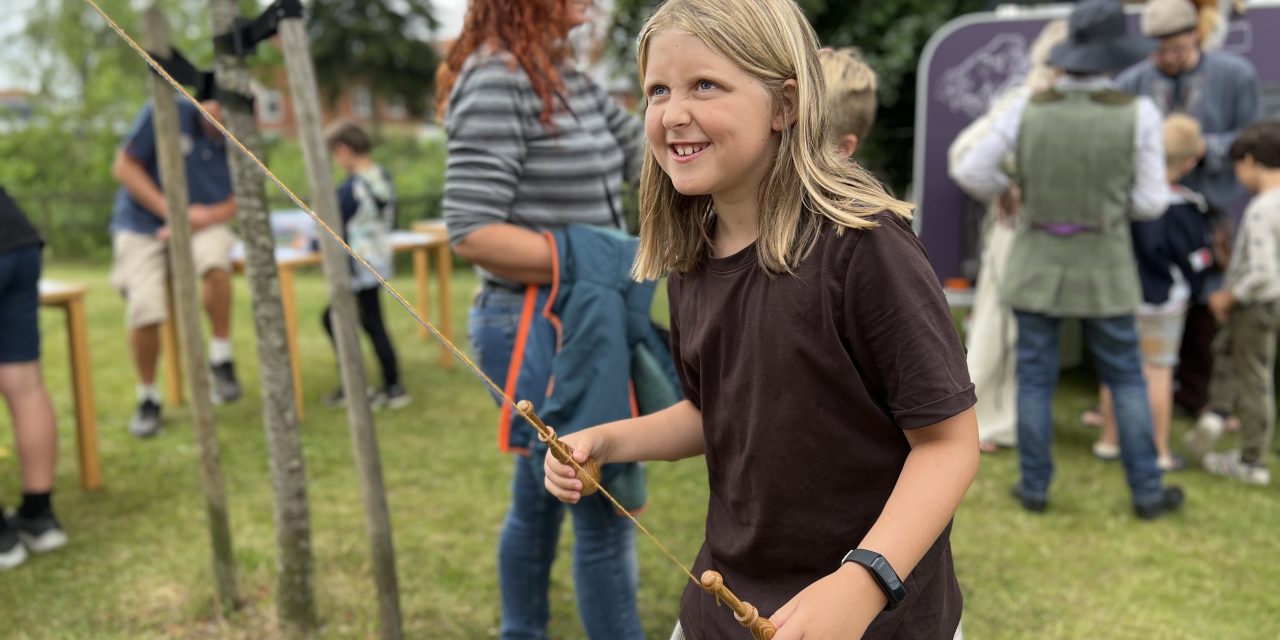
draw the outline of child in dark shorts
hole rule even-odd
[[[0,187],[0,395],[4,396],[12,418],[22,475],[23,499],[18,510],[0,510],[0,570],[10,569],[25,561],[29,553],[43,553],[63,546],[68,540],[52,510],[51,501],[56,460],[56,426],[52,403],[44,384],[39,362],[38,289],[43,241],[11,197]]]

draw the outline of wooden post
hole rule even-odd
[[[262,175],[248,156],[232,151],[229,158],[246,256],[246,271],[250,289],[256,335],[263,400],[264,428],[268,445],[280,570],[276,603],[280,624],[295,633],[310,634],[316,627],[313,560],[304,458],[296,409],[278,273]],[[256,156],[261,157],[261,142],[252,106],[234,98],[220,100],[227,128]],[[215,73],[219,89],[243,96],[251,96],[251,74],[243,57],[220,50],[216,55]],[[217,35],[233,32],[239,12],[238,0],[208,0],[212,34]]]
[[[366,395],[367,381],[357,328],[359,323],[350,277],[350,257],[333,238],[323,231],[320,235],[324,270],[329,286],[333,332],[354,453],[360,477],[367,527],[371,548],[373,572],[378,595],[381,637],[386,640],[400,640],[403,636],[392,532],[372,411]],[[279,28],[300,141],[308,173],[313,206],[323,222],[340,234],[342,227],[326,144],[324,139],[316,79],[305,26],[301,18],[287,18],[280,21]]]
[[[174,299],[171,307],[176,313],[176,322],[190,391],[192,415],[200,454],[200,465],[213,553],[213,567],[221,613],[230,613],[236,607],[236,576],[224,481],[210,393],[207,358],[204,350],[197,294],[198,286],[191,244],[192,229],[187,213],[188,195],[178,113],[173,90],[162,78],[152,75],[151,89],[160,176],[165,192],[170,233],[169,248]],[[154,6],[145,13],[150,50],[168,58],[170,50],[168,26],[162,11]],[[170,378],[175,377],[178,371],[170,371]]]

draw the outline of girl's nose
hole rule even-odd
[[[668,129],[678,128],[689,124],[690,118],[688,110],[682,106],[681,100],[671,99],[665,106],[663,113],[662,120],[663,126]]]

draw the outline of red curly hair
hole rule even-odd
[[[555,109],[556,94],[563,89],[563,80],[557,66],[570,55],[560,29],[564,19],[564,0],[470,0],[461,34],[438,69],[436,78],[438,114],[443,119],[449,98],[464,62],[477,49],[489,44],[510,52],[529,77],[533,88],[544,101],[540,119],[544,124],[549,124]]]

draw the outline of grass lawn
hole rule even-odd
[[[166,432],[152,441],[138,441],[124,430],[133,407],[134,379],[125,348],[121,300],[107,285],[107,265],[54,264],[45,276],[89,284],[88,304],[105,489],[83,494],[78,488],[63,318],[51,310],[42,311],[45,369],[59,416],[62,440],[56,504],[72,541],[67,548],[0,575],[0,636],[22,638],[261,638],[274,636],[274,532],[251,317],[245,282],[236,281],[236,352],[247,397],[216,412],[244,607],[223,625],[212,618],[213,591],[196,449],[186,408],[167,408]],[[1087,450],[1092,436],[1075,418],[1092,400],[1092,382],[1082,373],[1067,378],[1058,401],[1057,476],[1049,514],[1024,514],[1006,494],[1017,474],[1016,454],[1006,451],[984,458],[980,475],[957,516],[952,540],[966,600],[964,627],[968,638],[1280,638],[1280,486],[1247,489],[1191,470],[1176,477],[1190,495],[1185,512],[1150,524],[1132,517],[1120,467],[1094,460]],[[419,341],[409,315],[385,305],[413,405],[377,416],[393,522],[407,637],[461,639],[496,637],[499,616],[494,549],[507,500],[512,461],[496,451],[495,410],[483,387],[462,369],[441,370],[438,345]],[[338,384],[332,353],[318,320],[327,292],[317,270],[299,277],[300,336],[308,414],[303,424],[316,568],[316,586],[323,638],[376,638],[377,618],[358,486],[344,411],[323,409],[318,399]],[[701,542],[707,489],[701,460],[650,465],[651,504],[643,520],[679,556],[691,560]],[[641,607],[647,638],[666,639],[677,613],[682,577],[651,543],[641,538]],[[580,638],[568,560],[554,572],[552,638]],[[20,488],[7,415],[0,416],[0,497],[13,504]],[[466,308],[476,280],[466,272],[457,278],[454,324],[463,342]],[[403,268],[395,284],[411,291],[411,274]],[[570,534],[567,526],[560,553],[567,559]]]

